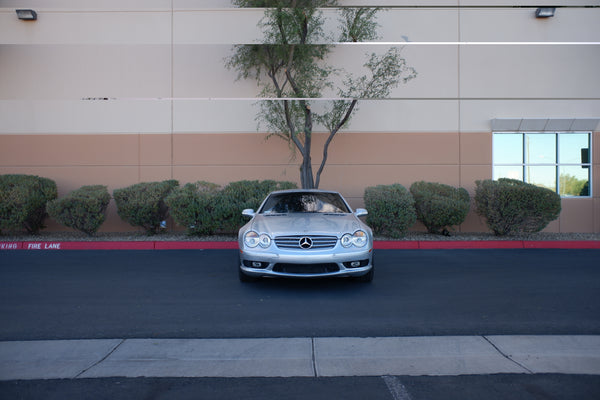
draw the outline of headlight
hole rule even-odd
[[[353,238],[353,244],[358,247],[363,247],[367,244],[368,240],[368,237],[365,231],[359,230],[354,233]]]
[[[364,247],[368,241],[368,237],[365,231],[360,230],[352,234],[346,234],[341,238],[341,242],[342,246],[347,248],[353,245],[357,247]]]
[[[266,234],[261,234],[259,237],[259,245],[264,248],[266,248],[270,246],[271,242],[271,238]]]
[[[259,235],[256,231],[248,231],[244,236],[244,242],[247,247],[253,248],[259,245],[264,248],[269,247],[271,243],[271,239],[268,234],[263,234]]]
[[[256,247],[259,243],[259,236],[256,232],[252,231],[248,231],[244,236],[244,241],[245,245],[252,248]]]
[[[352,235],[348,234],[345,234],[341,239],[341,243],[343,247],[350,247],[352,244]]]

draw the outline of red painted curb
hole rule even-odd
[[[523,245],[521,241],[419,241],[419,249],[516,249],[523,248]]]
[[[203,241],[202,242],[196,241],[176,241],[172,242],[162,241],[158,241],[153,243],[156,250],[173,250],[196,249],[238,249],[238,243],[233,241],[228,242],[226,241],[221,242]]]
[[[552,249],[600,249],[600,241],[524,241],[524,248]]]
[[[374,241],[374,249],[418,249],[419,247],[419,241]]]
[[[26,242],[0,242],[0,250],[176,250],[195,249],[199,250],[220,249],[237,249],[239,244],[235,241],[109,241],[87,242],[42,242],[28,241]],[[500,240],[480,241],[374,241],[374,249],[399,250],[410,250],[425,249],[429,250],[440,249],[576,249],[600,249],[600,241],[504,241]]]
[[[22,249],[23,242],[1,242],[0,245],[0,250],[13,250]]]
[[[104,242],[101,241],[97,242],[23,242],[21,248],[27,250],[150,250],[154,249],[154,242],[136,241],[122,241]]]

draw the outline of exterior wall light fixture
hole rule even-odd
[[[38,20],[37,19],[37,14],[34,10],[28,9],[17,9],[16,12],[17,16],[19,20],[32,21]]]
[[[535,14],[536,18],[546,18],[553,17],[555,14],[556,7],[539,7],[541,8],[537,8]]]

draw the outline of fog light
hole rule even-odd
[[[355,268],[364,267],[368,265],[369,265],[369,260],[367,259],[363,260],[359,260],[344,262],[343,264],[345,268]]]
[[[243,265],[248,268],[263,269],[267,268],[269,264],[268,262],[255,261],[247,260],[243,260]]]

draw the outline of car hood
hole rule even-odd
[[[366,229],[357,217],[352,214],[301,213],[295,214],[279,214],[275,215],[261,214],[256,215],[253,220],[250,228],[260,233],[268,233],[274,237],[284,235],[298,235],[309,234],[316,235],[320,234],[325,235],[334,235],[339,237],[346,233],[352,233],[359,229]]]

